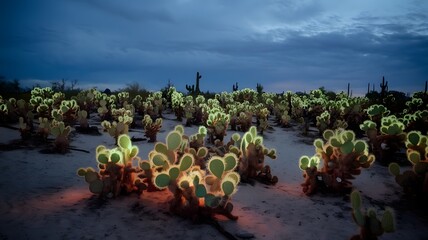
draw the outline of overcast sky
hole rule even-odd
[[[185,84],[194,84],[196,71],[202,74],[201,91],[231,91],[233,83],[238,82],[240,89],[247,87],[255,88],[257,83],[261,83],[266,91],[278,92],[287,91],[306,91],[323,86],[327,89],[335,91],[345,91],[349,81],[354,94],[366,94],[368,82],[375,83],[378,91],[382,75],[388,80],[390,89],[406,92],[422,91],[428,76],[428,1],[422,0],[220,0],[156,0],[150,1],[132,0],[40,0],[34,1],[2,0],[0,4],[0,75],[21,79],[21,85],[31,86],[42,81],[53,81],[64,78],[69,80],[78,79],[78,87],[92,87],[116,89],[136,81],[149,90],[158,90],[166,85],[169,79],[180,90],[184,90]]]

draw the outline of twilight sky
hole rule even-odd
[[[389,82],[389,89],[407,92],[422,91],[428,76],[428,1],[424,0],[204,0],[73,0],[3,0],[0,4],[0,74],[10,79],[19,78],[24,86],[31,86],[64,78],[69,80],[78,79],[78,87],[84,88],[96,86],[102,91],[107,87],[113,90],[135,82],[150,90],[158,90],[166,85],[168,78],[180,90],[185,91],[184,84],[194,84],[196,71],[202,72],[201,91],[231,91],[233,83],[238,82],[240,89],[247,87],[255,88],[257,83],[261,83],[266,91],[272,92],[293,91],[306,91],[323,86],[332,91],[346,91],[348,81],[355,95],[366,94],[368,82],[375,83],[377,91],[383,74]]]

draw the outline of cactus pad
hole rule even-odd
[[[221,186],[222,190],[223,191],[225,195],[229,196],[233,194],[235,190],[235,186],[233,182],[229,181],[224,181]]]
[[[165,173],[160,173],[155,176],[154,181],[155,186],[160,189],[164,189],[167,188],[171,180],[169,175]]]
[[[182,135],[177,131],[173,131],[169,133],[166,140],[167,142],[167,148],[170,150],[177,150],[181,145],[181,141]]]
[[[119,136],[117,142],[119,147],[123,148],[125,149],[130,148],[132,147],[132,143],[131,140],[127,134],[123,134]]]
[[[397,176],[400,174],[400,168],[398,164],[396,163],[390,163],[388,169],[389,171],[392,175]]]
[[[208,168],[210,172],[218,178],[222,178],[222,176],[225,170],[225,166],[223,162],[220,158],[216,157],[214,157],[209,161],[208,166]]]
[[[225,165],[226,165],[224,170],[226,171],[230,171],[235,169],[237,166],[237,159],[234,153],[229,153],[224,156]]]
[[[139,165],[141,169],[145,170],[149,170],[151,167],[150,162],[147,161],[147,160],[143,160],[139,162]]]
[[[186,171],[194,164],[194,160],[193,155],[187,153],[183,155],[180,162],[180,171]]]
[[[103,182],[101,180],[97,179],[89,183],[89,189],[92,193],[97,194],[101,194],[103,189]]]
[[[383,230],[388,233],[390,232],[394,232],[396,228],[395,225],[394,214],[392,209],[391,208],[387,208],[382,218],[381,223]]]
[[[197,184],[195,187],[195,195],[200,198],[203,197],[205,197],[207,195],[207,191],[205,186],[202,184]]]

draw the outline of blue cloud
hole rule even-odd
[[[34,80],[78,79],[81,86],[109,84],[118,88],[120,83],[138,82],[149,89],[161,89],[169,79],[180,89],[184,91],[184,84],[193,82],[195,72],[200,71],[204,75],[200,86],[205,90],[217,91],[230,90],[233,82],[239,82],[240,87],[255,87],[257,82],[262,83],[267,91],[280,91],[285,90],[302,91],[322,86],[335,91],[344,90],[348,82],[357,90],[364,94],[368,82],[377,83],[384,74],[390,82],[390,88],[410,92],[421,90],[428,74],[428,4],[423,1],[348,1],[300,1],[295,0],[203,1],[182,0],[170,1],[110,1],[93,0],[65,1],[42,0],[38,1],[3,1],[0,6],[2,36],[0,40],[0,74],[12,78],[20,78],[22,82]]]

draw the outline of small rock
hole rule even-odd
[[[280,218],[281,217],[280,213],[277,213],[276,216],[276,218]]]
[[[250,239],[255,237],[254,234],[248,232],[242,231],[235,234],[235,235],[240,238],[245,239]]]

